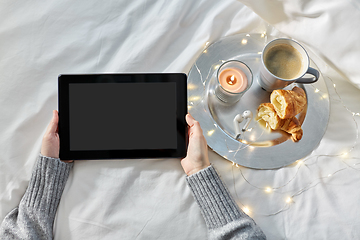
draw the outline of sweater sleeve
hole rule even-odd
[[[187,181],[190,188],[204,218],[208,229],[209,239],[266,239],[264,234],[251,218],[242,211],[240,209],[231,196],[226,187],[213,167],[214,166],[210,166],[194,174],[187,177]]]
[[[53,225],[57,208],[71,168],[74,163],[67,163],[60,161],[60,159],[45,157],[40,154],[34,167],[28,187],[20,202],[19,206],[12,210],[4,219],[0,227],[0,239],[53,239]]]

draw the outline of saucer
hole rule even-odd
[[[293,83],[284,89],[291,89],[295,86],[301,87],[306,92],[308,105],[297,117],[302,125],[304,134],[301,140],[297,142],[292,141],[289,134],[282,131],[270,131],[263,125],[255,120],[257,107],[264,102],[270,102],[270,94],[261,88],[258,83],[259,69],[261,62],[261,53],[263,48],[272,37],[261,34],[239,34],[223,38],[207,47],[201,54],[192,67],[188,75],[188,111],[200,124],[209,147],[225,159],[243,166],[256,169],[274,169],[283,167],[307,156],[317,147],[325,132],[329,118],[329,111],[330,105],[328,92],[326,84],[321,73],[318,81],[313,84],[299,84]],[[253,72],[253,84],[237,103],[230,105],[225,104],[215,96],[214,91],[216,84],[216,73],[220,65],[229,60],[238,60],[244,62]],[[241,134],[241,137],[236,139],[236,134],[233,120],[236,115],[244,112],[249,109],[253,114],[253,118],[247,130]],[[310,66],[320,71],[315,63],[311,60]]]

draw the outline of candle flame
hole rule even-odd
[[[226,82],[230,85],[234,85],[237,81],[236,77],[233,75],[229,76],[228,76],[226,80]]]

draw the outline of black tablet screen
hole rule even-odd
[[[69,83],[69,106],[70,150],[75,151],[100,150],[121,150],[144,149],[177,149],[176,105],[176,83],[172,82],[164,82],[144,83],[139,82],[135,83]]]

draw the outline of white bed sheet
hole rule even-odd
[[[322,141],[312,154],[299,163],[277,170],[254,170],[235,166],[209,150],[210,160],[217,169],[240,207],[249,209],[249,213],[263,230],[269,239],[360,239],[359,203],[360,193],[360,146],[359,142],[360,94],[359,86],[360,72],[360,51],[359,40],[360,1],[337,1],[333,0],[299,1],[243,1],[248,7],[237,1],[229,0],[215,1],[165,0],[103,1],[88,0],[64,1],[29,1],[19,0],[0,3],[0,179],[0,220],[18,204],[27,186],[33,166],[40,149],[42,136],[51,117],[51,109],[57,109],[57,75],[62,73],[125,72],[188,72],[197,57],[207,45],[223,37],[239,33],[263,33],[276,36],[288,36],[300,41],[317,54],[311,58],[317,63],[329,84],[331,111],[328,128]],[[59,206],[54,227],[55,239],[206,239],[205,223],[185,181],[185,175],[178,160],[159,160],[81,161],[76,161],[70,175]],[[264,191],[267,187],[274,188],[270,193]]]

